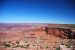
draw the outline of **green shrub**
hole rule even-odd
[[[10,44],[4,44],[5,47],[11,47]]]
[[[60,47],[59,47],[57,48],[56,49],[56,50],[60,50]]]

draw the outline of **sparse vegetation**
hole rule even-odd
[[[19,44],[19,41],[16,41],[17,44]]]
[[[59,47],[57,48],[56,49],[56,50],[60,50],[60,47]]]
[[[41,29],[40,28],[38,29],[37,27],[35,28],[34,26],[33,29],[30,28],[29,30],[29,26],[27,30],[26,29],[25,27],[23,27],[23,31],[21,30],[22,28],[21,29],[19,28],[19,30],[16,28],[15,30],[14,29],[9,29],[6,34],[6,32],[0,32],[0,33],[2,33],[3,36],[1,37],[6,38],[5,40],[7,41],[4,41],[4,42],[0,42],[0,46],[4,47],[4,48],[15,48],[15,49],[12,49],[12,50],[16,50],[16,48],[24,48],[24,49],[30,49],[31,48],[31,49],[38,49],[39,50],[39,49],[51,50],[51,49],[60,50],[60,47],[57,46],[64,45],[67,46],[67,48],[70,48],[71,47],[71,43],[74,43],[70,41],[67,42],[67,41],[65,41],[66,38],[68,40],[68,38],[67,37],[70,37],[70,36],[68,36],[68,33],[69,33],[69,35],[70,35],[70,33],[73,31],[70,29],[67,28],[68,25],[66,25],[65,27],[60,26],[59,28],[55,26],[55,27],[51,27],[51,26],[44,26],[44,27],[42,26]],[[15,36],[12,36],[13,34],[12,32],[14,32],[15,33],[16,32],[16,34],[14,34]],[[10,33],[9,30],[11,30],[11,34],[9,34]],[[14,41],[12,39],[14,39],[14,37],[16,37]],[[11,36],[12,38],[10,38],[8,39],[8,37],[10,37]],[[18,31],[16,32],[16,29],[17,29]],[[35,38],[31,38],[31,37],[35,37]],[[42,28],[43,27],[43,30],[41,30]],[[20,32],[20,29],[22,32]],[[9,36],[6,36],[6,35],[9,35]],[[71,25],[70,27],[72,27]],[[12,30],[14,30],[14,31],[12,31]],[[27,36],[27,38],[25,36]],[[67,27],[65,28],[65,27]],[[16,35],[17,34],[17,36]],[[22,35],[20,36],[20,35]],[[22,38],[24,38],[22,39]],[[62,39],[64,39],[62,40]],[[17,27],[17,26],[16,27]],[[67,29],[66,29],[67,28]],[[39,29],[40,29],[40,30]],[[35,35],[34,34],[35,34]],[[7,39],[8,39],[8,40]],[[12,41],[11,41],[12,40]]]
[[[11,47],[10,44],[4,44],[5,47]]]

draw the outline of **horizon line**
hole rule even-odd
[[[44,22],[38,23],[37,22],[35,23],[36,22],[31,23],[27,22],[29,23],[25,22],[26,23],[16,22],[17,23],[13,22],[14,23],[10,22],[12,23],[6,22],[0,22],[0,24],[71,24],[69,23],[42,23]],[[75,23],[70,23],[73,24]]]

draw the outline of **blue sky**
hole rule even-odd
[[[69,24],[75,24],[75,0],[0,0],[0,23],[54,23]]]

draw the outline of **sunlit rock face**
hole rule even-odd
[[[60,47],[62,48],[61,49],[65,49],[63,48],[67,49],[68,50],[70,49],[65,48],[67,46],[66,45],[66,43],[68,47],[69,42],[68,44],[68,40],[71,44],[72,43],[75,42],[75,41],[72,42],[72,38],[74,38],[75,36],[74,31],[75,33],[75,29],[71,29],[71,27],[67,28],[63,27],[65,28],[61,28],[62,26],[61,24],[59,28],[59,25],[47,25],[39,24],[41,25],[37,24],[39,25],[35,24],[37,25],[32,24],[34,25],[30,24],[19,24],[15,25],[17,24],[11,25],[12,24],[5,25],[3,24],[0,28],[0,46],[1,46],[0,50],[35,50],[33,49],[38,50],[55,50],[59,49],[59,47]],[[63,47],[62,47],[61,46],[64,45],[65,47]],[[4,27],[5,26],[7,27]],[[71,42],[70,41],[71,39]]]
[[[46,34],[55,36],[63,39],[67,38],[70,39],[74,39],[75,34],[74,31],[73,33],[71,29],[67,29],[59,28],[52,28],[46,27],[45,30]]]

